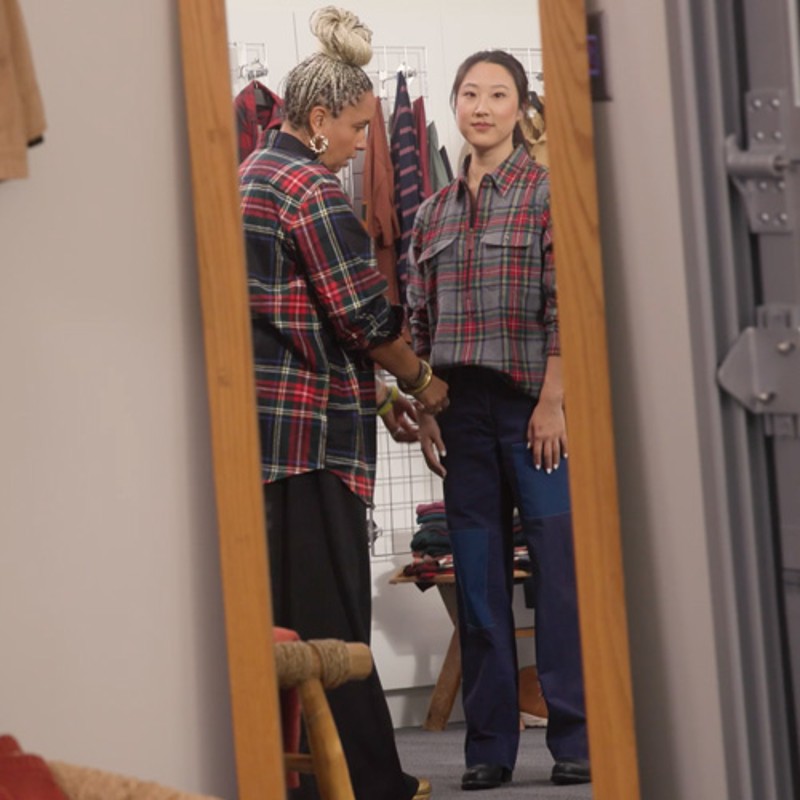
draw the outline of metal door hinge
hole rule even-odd
[[[790,116],[791,105],[785,90],[761,90],[748,92],[746,96],[748,145],[746,150],[740,149],[733,134],[727,137],[725,144],[725,156],[728,175],[744,199],[751,231],[760,234],[786,234],[794,229],[794,211],[791,193],[786,190],[786,172],[798,160],[787,151],[787,143],[791,141]]]
[[[718,369],[717,377],[719,385],[750,411],[765,416],[766,430],[768,435],[795,437],[800,436],[800,306],[773,305],[758,307],[756,325],[746,328],[735,341]]]

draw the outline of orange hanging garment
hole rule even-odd
[[[45,129],[45,117],[41,98],[33,67],[29,44],[21,12],[16,0],[0,0],[0,180],[28,177],[27,147],[40,142]]]

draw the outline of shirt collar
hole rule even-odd
[[[304,157],[312,161],[316,161],[317,157],[315,153],[294,135],[277,130],[268,130],[265,135],[264,146],[282,150],[296,156]]]
[[[524,145],[520,144],[514,150],[511,155],[496,168],[493,172],[488,174],[488,178],[492,181],[496,190],[503,196],[510,190],[530,159]],[[466,192],[468,187],[467,180],[468,169],[472,157],[470,153],[465,159],[458,179],[459,185],[458,190],[460,195]]]

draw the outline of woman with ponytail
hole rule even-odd
[[[451,406],[438,417],[421,413],[418,430],[428,467],[444,478],[444,498],[458,590],[458,626],[463,677],[462,694],[466,724],[464,790],[493,789],[511,781],[519,747],[518,669],[512,605],[513,587],[514,510],[518,510],[524,538],[534,566],[535,643],[539,678],[548,708],[547,743],[554,762],[550,779],[557,784],[586,783],[590,778],[567,471],[567,427],[561,361],[548,171],[530,158],[523,144],[514,143],[529,107],[528,80],[523,64],[503,50],[472,53],[457,70],[451,95],[457,126],[471,148],[456,179],[420,206],[412,233],[407,294],[414,348],[449,383]]]

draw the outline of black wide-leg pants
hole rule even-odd
[[[303,640],[331,638],[370,644],[372,595],[365,504],[332,473],[321,469],[264,485],[274,625],[295,630]],[[366,680],[350,682],[328,692],[328,699],[344,750],[357,800],[406,800],[414,794],[416,783],[403,774],[396,747],[392,722],[377,671],[373,671]],[[294,798],[318,798],[313,778],[303,777]]]

